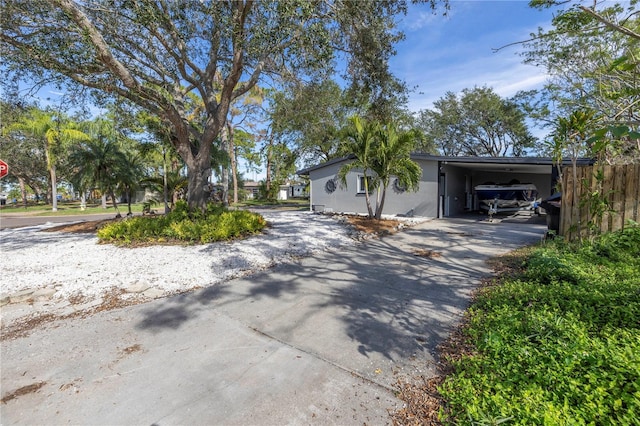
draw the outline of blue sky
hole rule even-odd
[[[441,13],[433,14],[427,5],[411,6],[408,15],[399,22],[407,38],[397,46],[397,54],[391,61],[392,72],[407,83],[409,88],[418,87],[410,96],[409,107],[413,112],[432,108],[432,103],[449,91],[456,93],[463,89],[484,86],[492,87],[496,93],[503,97],[512,97],[517,91],[540,88],[546,79],[545,69],[523,64],[519,54],[524,49],[519,45],[511,46],[496,52],[492,50],[515,42],[526,40],[539,27],[547,28],[551,27],[552,11],[529,8],[528,1],[482,1],[453,1],[448,16],[443,17]]]

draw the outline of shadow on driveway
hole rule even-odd
[[[397,372],[429,374],[423,369],[435,360],[436,348],[458,322],[481,278],[491,272],[485,263],[485,259],[524,245],[539,242],[546,229],[542,224],[523,221],[490,223],[484,220],[462,218],[430,221],[379,240],[372,240],[337,251],[324,252],[318,255],[203,289],[193,293],[176,296],[148,306],[137,328],[155,333],[178,329],[191,320],[204,319],[213,313],[228,316],[267,336],[320,358],[371,381],[387,387],[393,385]],[[417,250],[429,250],[435,254],[430,258],[417,256]]]

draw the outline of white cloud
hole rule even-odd
[[[405,81],[410,89],[417,89],[410,95],[409,108],[413,111],[432,107],[432,103],[449,91],[456,93],[466,88],[487,86],[493,88],[500,96],[509,97],[522,90],[528,90],[541,87],[547,77],[543,69],[523,64],[518,52],[520,48],[516,45],[494,53],[494,49],[527,39],[540,26],[549,26],[550,13],[540,13],[527,7],[526,3],[512,2],[453,2],[452,7],[452,17],[448,19],[422,12],[410,14],[409,19],[404,22],[407,38],[398,48],[398,56],[392,60],[391,65],[394,74]]]

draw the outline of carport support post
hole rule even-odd
[[[444,196],[443,179],[444,175],[442,165],[442,161],[438,161],[437,176],[437,213],[436,218],[443,218],[444,202]]]

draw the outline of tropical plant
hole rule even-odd
[[[568,118],[559,117],[553,136],[551,149],[552,155],[558,169],[560,180],[562,183],[563,175],[563,159],[568,155],[571,159],[572,166],[571,167],[573,181],[574,183],[572,193],[572,204],[576,209],[579,204],[578,196],[577,194],[579,182],[577,182],[577,161],[580,156],[594,154],[589,149],[586,142],[596,127],[597,119],[595,111],[591,110],[574,111]],[[581,225],[580,215],[574,215],[579,218],[576,224],[578,235],[581,235],[582,223]]]
[[[140,187],[140,179],[144,174],[144,167],[142,155],[139,152],[129,151],[123,153],[122,159],[122,163],[119,167],[120,171],[117,188],[119,192],[125,195],[127,202],[128,215],[132,215],[131,205],[135,190]]]
[[[446,403],[444,423],[468,425],[492,424],[527,425],[637,425],[640,415],[640,322],[640,226],[632,224],[623,230],[602,235],[591,241],[571,244],[559,239],[544,245],[514,253],[500,260],[504,275],[478,292],[465,318],[464,330],[455,342],[456,353],[450,353],[448,375],[438,390]]]
[[[119,183],[128,180],[131,172],[128,168],[127,159],[117,145],[103,136],[99,136],[95,139],[91,139],[75,147],[69,157],[69,161],[74,170],[71,181],[78,188],[82,191],[95,188],[110,196],[115,210],[120,217],[115,192]]]
[[[12,130],[16,123],[20,123],[24,115],[29,113],[30,107],[24,107],[18,103],[2,101],[0,105],[0,114],[2,118],[0,125],[2,131],[0,141],[0,158],[10,159],[10,175],[5,178],[5,182],[14,178],[18,181],[23,204],[27,205],[27,187],[38,196],[46,193],[48,185],[47,180],[48,175],[45,154],[45,143],[43,138],[36,138],[22,131]]]
[[[154,192],[160,194],[166,190],[167,199],[169,204],[169,210],[172,210],[177,200],[176,196],[178,192],[186,189],[188,184],[188,179],[178,170],[173,171],[169,170],[162,176],[155,176],[144,178],[141,182],[142,186],[150,189]]]
[[[22,117],[21,121],[14,123],[9,130],[21,131],[29,135],[34,138],[42,140],[44,144],[44,151],[47,168],[50,178],[52,211],[57,211],[57,187],[58,183],[57,172],[58,157],[61,151],[75,141],[81,141],[86,140],[90,137],[77,128],[76,124],[70,121],[67,117],[60,113],[55,113],[48,111],[44,111],[37,108],[31,108],[26,116]]]
[[[538,30],[531,40],[524,43],[525,50],[523,54],[527,63],[545,68],[549,78],[542,90],[530,94],[530,117],[545,127],[555,128],[559,117],[569,117],[575,110],[596,110],[601,119],[600,137],[605,136],[609,129],[628,128],[636,133],[640,122],[640,110],[637,106],[640,101],[640,58],[638,5],[637,1],[625,2],[592,2],[588,6],[576,1],[550,0],[532,0],[531,5],[535,7],[561,6],[564,10],[559,10],[553,18],[552,27]],[[609,147],[600,151],[601,159],[609,163],[629,163],[640,161],[640,142],[635,138],[615,132],[608,141]],[[541,151],[545,156],[549,152]]]
[[[347,186],[347,175],[354,170],[360,170],[363,174],[364,195],[369,218],[381,219],[387,190],[393,176],[397,178],[397,186],[405,190],[416,190],[422,174],[420,166],[409,157],[414,149],[418,134],[414,131],[399,132],[394,123],[384,124],[365,120],[358,116],[350,117],[350,125],[344,129],[345,139],[342,146],[342,153],[354,159],[341,167],[338,173],[338,178],[342,185]],[[374,211],[371,201],[370,194],[376,188],[376,206]]]
[[[172,211],[166,215],[156,216],[137,216],[129,220],[110,223],[98,230],[98,238],[102,241],[121,245],[142,244],[159,244],[170,242],[198,243],[202,244],[239,238],[261,232],[267,224],[264,218],[259,214],[245,210],[237,210],[229,211],[219,205],[208,204],[204,212],[198,211],[190,212],[185,201],[179,200]]]
[[[399,131],[394,124],[388,124],[380,127],[377,134],[377,142],[375,146],[373,163],[371,167],[380,183],[377,187],[377,195],[375,217],[378,221],[381,217],[387,192],[391,179],[395,176],[397,180],[396,186],[406,191],[416,191],[422,174],[422,168],[414,161],[410,157],[418,139],[416,131]]]
[[[354,157],[353,160],[341,167],[338,173],[338,179],[343,186],[347,188],[347,177],[350,172],[354,170],[361,170],[363,174],[363,183],[365,200],[369,218],[375,217],[371,203],[370,196],[370,190],[374,188],[377,181],[374,177],[372,167],[374,159],[375,141],[376,134],[379,129],[379,124],[367,121],[356,115],[349,119],[349,125],[343,129],[344,139],[341,147],[342,153]]]

